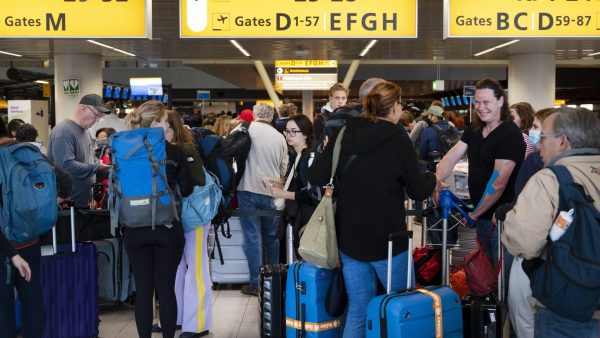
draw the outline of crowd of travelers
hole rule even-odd
[[[500,240],[505,247],[504,264],[510,271],[508,282],[508,309],[513,332],[519,337],[591,337],[599,335],[600,303],[589,321],[572,320],[568,311],[558,311],[533,295],[523,262],[544,256],[548,234],[560,209],[558,179],[548,167],[563,165],[592,202],[597,214],[600,209],[600,115],[583,108],[548,108],[535,111],[527,101],[509,104],[507,94],[498,81],[485,78],[476,84],[472,121],[454,112],[447,112],[439,100],[427,105],[404,102],[400,86],[380,78],[370,78],[362,84],[353,103],[349,89],[338,83],[328,91],[328,101],[314,119],[302,114],[293,103],[285,103],[277,110],[263,102],[236,115],[230,112],[206,117],[202,125],[223,140],[249,121],[247,131],[252,143],[241,179],[236,186],[239,211],[276,211],[278,200],[284,200],[282,215],[240,216],[251,281],[240,289],[243,294],[257,296],[260,266],[279,262],[283,225],[292,224],[296,258],[301,228],[308,222],[319,201],[315,190],[329,184],[336,134],[328,132],[328,123],[339,110],[350,110],[357,113],[346,118],[336,177],[336,228],[341,265],[348,298],[343,331],[343,338],[364,337],[367,305],[387,279],[387,235],[406,229],[405,200],[421,201],[433,196],[434,202],[459,161],[468,158],[470,199],[475,208],[468,214],[475,222],[477,240],[494,266],[501,263],[497,248]],[[198,172],[190,161],[190,152],[198,152],[193,134],[181,116],[156,100],[144,103],[120,120],[113,102],[105,104],[98,94],[84,95],[71,115],[51,130],[47,150],[37,139],[37,132],[32,125],[16,119],[7,124],[0,120],[0,147],[6,142],[29,142],[40,148],[54,168],[58,187],[57,206],[70,199],[77,208],[90,208],[90,189],[97,183],[105,184],[112,165],[107,140],[117,132],[142,128],[163,128],[166,144],[166,175],[170,188],[186,198],[197,185],[205,185],[204,172]],[[211,285],[207,251],[208,225],[185,233],[179,220],[153,227],[122,228],[122,235],[136,283],[135,319],[139,337],[150,337],[153,330],[162,332],[163,337],[173,337],[179,327],[182,338],[207,335],[215,320],[211,310]],[[40,272],[40,246],[36,239],[27,243],[10,243],[0,231],[0,268],[0,337],[15,337],[13,300],[15,287],[24,309],[23,337],[42,337],[43,319]],[[393,245],[392,291],[412,288],[414,281],[406,285],[408,246],[402,240]],[[156,291],[160,304],[160,323],[153,325],[153,298]],[[449,133],[459,135],[450,147],[446,145]],[[495,230],[501,220],[505,227],[500,239]]]

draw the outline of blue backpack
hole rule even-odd
[[[109,140],[113,167],[109,174],[109,207],[111,219],[111,234],[120,225],[133,228],[150,226],[171,224],[174,219],[178,219],[173,192],[169,186],[166,175],[166,146],[163,128],[143,128],[119,132],[112,135]]]
[[[8,240],[19,243],[23,243],[35,239],[49,230],[56,224],[58,213],[56,177],[52,166],[41,153],[37,147],[28,143],[12,143],[0,147],[0,160],[1,218],[2,232]]]
[[[564,211],[574,209],[573,221],[568,229],[555,243],[548,237],[544,252],[545,256],[544,260],[537,259],[537,264],[531,269],[524,265],[524,269],[528,272],[533,296],[549,309],[561,316],[574,320],[584,322],[591,320],[593,313],[599,307],[600,297],[600,213],[595,207],[593,199],[585,193],[582,186],[574,182],[572,176],[564,166],[554,166],[550,168],[559,180],[559,210]]]
[[[199,127],[194,127],[192,130],[192,134],[197,145],[200,151],[204,166],[207,170],[216,176],[221,186],[223,196],[228,200],[230,200],[236,186],[235,175],[233,168],[232,163],[225,159],[222,138],[205,128]]]
[[[201,186],[196,185],[192,193],[186,197],[182,197],[182,213],[181,217],[183,226],[186,232],[193,230],[200,226],[210,223],[215,216],[216,216],[223,198],[218,179],[215,175],[205,170],[205,185]]]

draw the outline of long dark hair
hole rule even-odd
[[[508,102],[505,91],[498,81],[490,78],[486,78],[477,82],[476,86],[476,90],[487,89],[491,89],[493,92],[496,99],[504,98],[503,104],[501,108],[501,121],[506,122],[511,122],[511,118],[509,109]],[[473,126],[475,130],[479,130],[483,128],[483,124],[476,113],[473,117]]]
[[[306,138],[306,146],[302,152],[304,154],[310,151],[312,147],[314,142],[314,138],[313,125],[309,118],[304,115],[292,115],[287,121],[294,121],[297,125],[300,131]]]

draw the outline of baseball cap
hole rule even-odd
[[[246,121],[247,122],[252,122],[253,120],[253,111],[250,109],[243,109],[238,117],[242,120]]]
[[[423,114],[424,116],[428,116],[430,114],[437,115],[435,116],[442,117],[444,112],[442,108],[438,106],[432,106],[426,110]]]
[[[102,97],[96,94],[90,94],[83,96],[80,101],[79,104],[85,105],[92,106],[102,113],[109,113],[112,111],[106,107],[102,99]]]

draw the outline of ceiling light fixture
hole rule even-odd
[[[33,82],[40,84],[49,84],[49,82],[44,80],[36,80]]]
[[[229,40],[231,44],[237,48],[241,53],[247,57],[248,57],[252,56],[235,40]]]
[[[23,56],[18,54],[2,51],[0,51],[0,54],[3,54],[17,57],[21,57]]]
[[[490,52],[507,46],[515,43],[521,41],[517,39],[518,40],[513,40],[506,43],[502,44],[499,45],[483,51],[476,54],[473,55],[475,56],[479,56]]]
[[[369,51],[377,42],[377,40],[371,40],[363,49],[359,55],[359,57],[362,57],[366,55]]]
[[[588,56],[593,56],[600,55],[600,52],[595,52],[597,53],[588,54]]]
[[[86,40],[90,43],[95,44],[102,47],[113,50],[115,51],[129,56],[135,57],[137,56],[133,54],[122,50],[105,44],[92,40]]]

